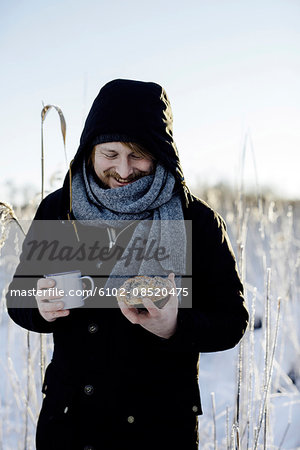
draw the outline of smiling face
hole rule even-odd
[[[154,163],[150,156],[143,155],[120,142],[110,142],[96,145],[92,152],[92,162],[96,174],[105,186],[112,188],[122,187],[131,183],[142,177],[153,173]]]

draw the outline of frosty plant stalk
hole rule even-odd
[[[41,112],[41,200],[43,200],[44,196],[44,140],[44,123],[47,115],[50,110],[54,108],[57,112],[59,114],[61,131],[63,140],[65,157],[66,165],[67,165],[66,141],[66,122],[63,114],[61,109],[57,106],[48,104],[50,105],[43,106],[43,108]]]
[[[13,221],[17,224],[24,236],[25,236],[25,233],[21,225],[16,216],[12,207],[6,203],[2,202],[0,202],[0,224],[1,228],[0,243],[0,251],[3,246],[7,238],[8,228],[9,222]]]
[[[44,106],[41,112],[41,201],[44,197],[44,124],[46,117],[48,113],[51,109],[55,109],[59,115],[61,131],[63,140],[65,157],[66,164],[67,166],[66,142],[66,122],[62,110],[58,106],[49,104]],[[40,334],[40,355],[41,361],[40,359],[41,369],[41,379],[43,380],[45,372],[45,360],[44,341],[43,336],[44,335]]]

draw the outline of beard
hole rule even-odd
[[[154,173],[154,167],[153,167],[148,171],[144,171],[136,170],[124,180],[116,171],[108,169],[109,170],[104,171],[100,181],[105,187],[109,188],[109,178],[113,178],[119,182],[127,183],[131,183],[143,177]]]

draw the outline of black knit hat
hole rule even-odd
[[[91,149],[95,146],[102,143],[113,142],[132,142],[132,138],[131,138],[124,134],[102,134],[97,136],[96,136],[91,143]]]
[[[72,164],[72,172],[82,163],[83,158],[88,156],[94,146],[102,142],[110,142],[114,141],[125,142],[131,142],[139,144],[171,172],[183,188],[187,201],[190,193],[185,183],[177,149],[173,137],[173,118],[170,103],[165,90],[157,83],[122,79],[117,79],[109,82],[102,87],[91,108],[86,120],[80,141],[80,145]]]

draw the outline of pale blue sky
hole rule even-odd
[[[217,182],[226,179],[234,188],[239,176],[239,157],[244,133],[250,130],[255,152],[259,181],[262,186],[269,185],[284,195],[300,197],[300,2],[296,0],[246,0],[150,1],[56,1],[13,0],[0,3],[0,89],[1,201],[6,200],[4,182],[13,179],[19,187],[32,182],[38,187],[40,183],[40,114],[42,102],[56,104],[63,110],[67,123],[67,142],[68,160],[72,158],[78,145],[84,119],[93,100],[102,85],[114,78],[129,78],[157,82],[165,87],[171,102],[174,116],[174,135],[188,184]],[[55,111],[49,113],[45,127],[46,174],[47,179],[59,166],[65,172],[62,143]],[[249,183],[255,183],[252,158],[246,157],[245,176]]]

